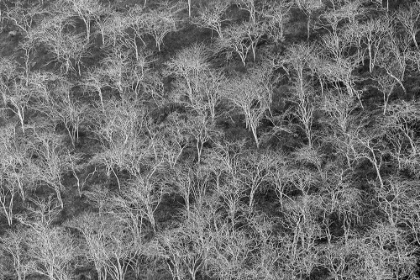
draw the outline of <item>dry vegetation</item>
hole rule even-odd
[[[418,35],[420,28],[420,1],[328,0],[177,0],[158,1],[87,0],[4,0],[0,2],[0,252],[0,279],[99,280],[162,279],[189,280],[299,280],[333,279],[338,280],[420,280],[420,102],[420,57]]]

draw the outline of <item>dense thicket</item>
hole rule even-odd
[[[136,279],[212,280],[255,279],[273,280],[358,279],[419,279],[420,219],[420,108],[419,97],[420,51],[417,37],[420,26],[420,1],[326,0],[143,0],[6,0],[0,2],[0,90],[1,94],[0,127],[0,279],[48,279],[52,280],[85,279],[113,280]]]

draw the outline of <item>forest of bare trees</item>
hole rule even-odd
[[[420,29],[420,0],[91,0],[0,0],[0,280],[238,280],[420,280],[420,100],[420,50],[418,38]]]

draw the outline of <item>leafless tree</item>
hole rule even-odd
[[[26,33],[30,31],[36,21],[41,18],[47,13],[42,7],[42,5],[36,4],[32,6],[26,6],[25,2],[21,0],[12,2],[14,4],[5,5],[3,14],[2,15],[2,20],[11,22],[13,25],[19,29],[19,31],[26,35]]]
[[[304,45],[297,45],[290,49],[287,57],[283,62],[285,66],[291,74],[291,78],[293,82],[292,87],[292,92],[293,96],[291,101],[295,103],[297,107],[295,114],[300,121],[307,138],[309,147],[312,147],[313,143],[313,132],[312,125],[314,120],[315,104],[316,100],[315,95],[315,90],[308,81],[308,67],[311,62],[310,60],[314,49],[310,46]]]
[[[35,264],[30,258],[27,253],[26,244],[27,244],[28,232],[25,228],[21,226],[15,229],[7,231],[0,239],[1,242],[0,249],[4,254],[6,256],[11,258],[13,262],[13,268],[18,280],[25,280],[28,275],[32,272]]]
[[[419,46],[417,42],[416,37],[417,33],[420,31],[418,23],[420,18],[420,5],[419,1],[414,1],[414,3],[409,4],[408,8],[402,8],[397,11],[396,17],[398,22],[403,26],[405,30],[411,38],[411,39],[415,46],[417,50],[419,50]]]
[[[264,5],[260,11],[258,11],[264,19],[268,20],[268,24],[267,28],[271,37],[273,38],[276,43],[284,41],[285,25],[289,19],[290,15],[290,11],[293,6],[293,1],[285,0],[281,0],[279,1],[265,1]]]
[[[66,280],[71,278],[72,270],[73,270],[71,264],[76,255],[76,247],[74,240],[70,234],[60,227],[55,227],[51,228],[43,225],[34,225],[29,232],[27,243],[29,246],[29,251],[28,253],[30,257],[35,263],[33,270],[35,273],[46,276],[51,280]]]
[[[223,29],[224,36],[218,38],[218,48],[223,51],[227,52],[229,58],[235,52],[240,58],[244,66],[246,65],[246,60],[250,52],[252,52],[254,61],[256,60],[256,50],[257,46],[265,32],[266,25],[257,23],[250,22],[246,22],[241,24],[233,24]]]
[[[114,100],[110,100],[105,103],[105,109],[98,112],[97,116],[95,133],[102,144],[102,151],[98,153],[92,158],[92,162],[105,166],[107,176],[114,175],[117,180],[119,188],[121,185],[116,171],[125,169],[131,166],[130,161],[137,162],[135,158],[142,156],[141,150],[149,145],[141,138],[138,130],[141,129],[144,118],[144,111],[136,109],[135,105],[126,100],[118,101]]]
[[[37,41],[55,56],[49,63],[54,62],[60,63],[60,68],[65,75],[71,70],[76,70],[81,76],[81,71],[80,67],[82,58],[88,54],[87,49],[88,45],[84,41],[81,34],[73,34],[64,30],[75,23],[63,14],[58,14],[53,16],[44,18],[35,30]]]
[[[182,78],[183,82],[185,82],[187,89],[187,94],[189,102],[193,103],[196,98],[195,95],[197,95],[198,87],[200,86],[199,82],[199,78],[207,73],[210,67],[208,60],[209,58],[209,50],[202,44],[194,44],[190,47],[185,48],[177,53],[176,57],[170,60],[167,64],[168,69],[169,73],[174,74]]]
[[[48,130],[48,129],[37,129],[33,134],[31,151],[36,157],[31,164],[34,174],[36,174],[39,184],[44,185],[54,190],[59,203],[62,209],[64,206],[61,194],[64,188],[61,177],[62,173],[68,170],[70,166],[70,160],[69,155],[65,148],[63,148],[63,138]]]
[[[405,35],[399,36],[394,29],[388,29],[388,35],[387,40],[383,47],[383,48],[378,57],[378,64],[381,68],[385,70],[388,75],[396,81],[405,92],[404,80],[407,68],[407,63],[410,57],[409,42],[411,38]]]
[[[100,215],[92,213],[85,213],[67,223],[67,226],[77,229],[82,233],[87,249],[85,257],[94,263],[98,275],[98,279],[105,280],[108,276],[114,280],[123,280],[126,274],[131,262],[135,256],[136,247],[129,233],[125,232],[126,228],[122,222],[112,215],[108,214],[104,215]]]
[[[235,0],[238,5],[240,9],[247,11],[249,14],[249,20],[255,25],[257,22],[257,11],[256,2],[258,1],[252,0]]]
[[[83,22],[85,26],[86,32],[86,42],[89,43],[91,34],[92,33],[91,28],[92,22],[99,22],[101,16],[106,14],[110,11],[106,7],[102,5],[100,1],[96,0],[65,0],[61,3],[65,5],[69,8],[68,12],[70,17],[73,14],[78,16]]]
[[[322,1],[318,0],[295,0],[298,7],[302,12],[304,12],[307,17],[307,40],[309,40],[313,13],[323,8],[324,7],[324,3]]]
[[[134,12],[138,12],[135,9],[133,12],[129,12],[127,16],[125,14],[119,13],[115,11],[110,11],[108,16],[103,20],[97,22],[97,31],[100,33],[103,47],[107,46],[111,46],[115,48],[117,45],[124,41],[125,32],[131,21],[133,21],[131,24],[135,25],[137,22],[134,18],[130,18],[131,14],[136,14],[136,16],[140,16]]]
[[[270,97],[271,97],[270,91],[265,84],[266,81],[262,81],[252,75],[244,75],[242,76],[238,76],[231,80],[230,84],[226,90],[226,98],[230,100],[235,106],[241,110],[245,117],[246,128],[251,130],[256,145],[258,148],[260,144],[258,136],[257,129],[267,110],[268,110],[271,103]]]
[[[225,13],[229,6],[229,1],[218,0],[212,1],[208,3],[199,10],[199,14],[197,18],[192,21],[200,27],[208,28],[217,33],[220,38],[223,38],[224,34],[222,27],[222,24],[228,20]]]
[[[173,32],[177,30],[177,20],[176,15],[177,9],[177,5],[173,6],[168,2],[164,2],[157,8],[144,13],[142,23],[142,28],[146,34],[151,35],[155,40],[156,46],[158,49],[158,51],[161,51],[161,47],[163,43],[164,38],[168,33]]]
[[[249,192],[249,199],[248,206],[251,210],[254,207],[255,201],[256,192],[271,180],[276,164],[276,157],[272,156],[272,154],[251,152],[246,154],[248,155],[241,160],[241,174],[242,182]]]

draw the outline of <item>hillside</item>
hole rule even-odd
[[[420,29],[420,1],[326,0],[4,0],[0,2],[0,241],[0,280],[86,280],[167,280],[325,280],[410,280],[420,279],[420,94],[420,48],[417,34]]]

